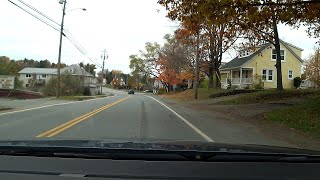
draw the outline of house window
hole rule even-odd
[[[26,78],[30,78],[31,76],[31,74],[26,74],[26,76],[25,74]]]
[[[75,72],[74,69],[69,69],[69,73],[72,74],[76,73]]]
[[[267,74],[267,70],[262,70],[262,80],[266,80]]]
[[[293,72],[294,71],[290,70],[288,72],[288,79],[293,79]]]
[[[269,81],[273,81],[273,70],[268,70],[264,69],[263,71],[262,69],[262,80]]]
[[[285,50],[280,50],[280,53],[281,61],[285,61]],[[272,49],[272,60],[276,60],[277,59],[276,50],[274,49]]]
[[[239,53],[239,57],[243,57],[251,55],[250,54],[250,52],[246,50],[241,51]]]
[[[248,70],[244,70],[245,78],[248,78],[249,76],[249,71]]]
[[[273,70],[269,70],[268,73],[269,71],[268,76],[268,81],[273,81]]]
[[[43,74],[42,77],[42,79],[46,79],[47,77],[47,75]]]

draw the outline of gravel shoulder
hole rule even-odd
[[[226,105],[219,105],[216,103],[226,100],[234,98],[240,95],[236,95],[234,96],[230,96],[211,99],[192,101],[187,102],[170,99],[164,97],[160,97],[163,101],[175,107],[179,107],[185,111],[193,111],[193,118],[200,117],[203,119],[209,119],[217,125],[222,124],[221,129],[226,127],[222,125],[227,125],[226,129],[231,128],[243,132],[248,132],[246,138],[250,139],[250,136],[254,136],[261,135],[271,141],[261,141],[262,144],[269,144],[280,145],[270,140],[275,140],[281,142],[286,142],[283,146],[320,150],[320,137],[315,137],[287,127],[275,122],[271,122],[264,119],[264,113],[277,109],[286,108],[298,103],[301,103],[308,98],[297,98],[274,102],[259,104]]]

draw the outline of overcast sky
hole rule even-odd
[[[65,26],[88,52],[89,56],[101,64],[101,53],[105,48],[108,52],[109,58],[106,62],[106,68],[111,69],[118,69],[128,73],[130,72],[129,65],[129,55],[138,53],[140,49],[144,48],[145,42],[154,42],[163,43],[163,36],[174,31],[176,23],[172,22],[165,17],[166,12],[161,6],[157,4],[157,0],[68,0],[65,21]],[[25,58],[39,60],[47,59],[56,63],[58,57],[59,33],[18,8],[6,0],[0,0],[0,56],[7,56],[13,59],[21,59]],[[297,30],[293,30],[280,24],[279,28],[280,38],[305,50],[302,56],[303,59],[309,56],[315,45],[316,39],[309,39],[303,28]],[[61,22],[62,8],[57,0],[23,0],[46,14],[57,22]],[[62,62],[70,65],[83,61],[86,63],[92,63],[83,55],[64,37],[63,45]],[[229,61],[232,57],[226,54],[223,61]],[[67,12],[76,8],[86,8],[88,11],[75,10]],[[10,0],[14,2],[19,3],[19,0]]]

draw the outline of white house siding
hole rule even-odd
[[[26,74],[20,74],[19,76],[19,80],[23,81],[23,85],[24,87],[28,87],[29,84],[30,86],[30,81],[33,77],[32,73],[31,76],[32,77],[26,77]],[[46,78],[44,78],[43,79],[42,74],[36,74],[35,77],[36,75],[36,79],[37,79],[45,80],[45,84],[46,83],[54,76],[50,74],[46,74]]]

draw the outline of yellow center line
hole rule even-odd
[[[58,126],[54,128],[36,136],[37,138],[44,137],[52,137],[60,133],[85,120],[95,115],[100,112],[105,110],[115,105],[120,103],[125,100],[129,98],[129,96],[125,98],[124,98],[112,103],[99,108],[93,111],[83,115],[65,123]]]

